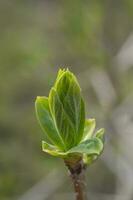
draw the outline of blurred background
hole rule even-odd
[[[98,161],[88,168],[87,175],[87,190],[91,200],[133,200],[133,100],[133,0],[75,0],[71,1],[51,0],[0,0],[0,200],[57,200],[74,199],[72,195],[73,188],[66,169],[62,160],[48,156],[41,151],[41,141],[44,137],[35,116],[34,106],[34,102],[37,95],[47,96],[50,89],[54,82],[57,72],[60,67],[67,67],[75,73],[80,83],[86,103],[86,116],[96,118],[97,122],[97,128],[106,127],[106,140],[105,151]]]

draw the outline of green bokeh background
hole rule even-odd
[[[132,68],[121,74],[117,70],[117,66],[114,60],[121,47],[131,33],[133,26],[133,1],[129,0],[105,0],[101,1],[95,0],[69,0],[65,1],[57,0],[0,0],[0,200],[16,200],[36,183],[43,178],[55,168],[59,169],[61,173],[65,173],[64,183],[56,193],[62,192],[73,191],[70,183],[66,190],[65,184],[68,185],[69,181],[63,162],[59,159],[52,158],[41,151],[41,141],[44,137],[35,117],[34,107],[34,103],[36,96],[47,96],[50,88],[54,82],[57,72],[60,67],[67,67],[75,73],[81,85],[86,103],[87,117],[95,117],[98,122],[98,127],[105,126],[107,129],[107,133],[109,138],[109,142],[117,148],[117,136],[112,136],[111,119],[112,110],[117,108],[121,103],[133,90],[133,72]],[[100,160],[88,169],[88,190],[92,192],[107,193],[115,194],[116,190],[116,175],[106,166],[102,160]],[[91,83],[93,78],[91,74],[105,72],[109,77],[113,85],[117,98],[111,104],[103,101],[102,106]],[[106,91],[107,96],[110,91]]]

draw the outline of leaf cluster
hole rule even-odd
[[[37,97],[35,105],[37,117],[40,124],[43,130],[47,137],[47,141],[42,141],[42,147],[43,151],[48,153],[48,154],[66,159],[77,157],[82,157],[85,163],[91,164],[101,153],[103,149],[104,137],[104,129],[100,129],[94,134],[96,124],[95,119],[85,119],[85,107],[83,99],[81,93],[81,89],[76,78],[73,73],[68,70],[60,69],[58,73],[57,78],[54,85],[51,89],[48,97]]]

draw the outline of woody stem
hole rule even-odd
[[[85,165],[84,165],[82,160],[79,160],[79,161],[75,163],[70,163],[72,162],[65,161],[65,163],[69,170],[70,174],[74,187],[76,200],[87,200],[86,188],[85,175],[85,169],[86,169]]]

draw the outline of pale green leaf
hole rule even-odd
[[[75,133],[75,145],[79,143],[81,140],[83,136],[84,127],[85,121],[85,107],[84,102],[81,95],[80,89],[74,78],[73,78],[70,83],[70,86],[66,96],[63,102],[63,106],[67,113],[67,114],[72,122],[74,127]]]
[[[93,163],[94,161],[98,159],[98,158],[101,154],[103,150],[103,148],[99,149],[99,155],[94,155],[84,154],[83,158],[84,162],[84,163],[89,164]],[[99,138],[97,139],[101,140],[102,144],[104,143],[104,129],[102,129],[104,128],[100,129],[96,132],[95,137],[95,138]]]
[[[70,153],[77,153],[81,154],[94,155],[99,155],[103,149],[103,144],[101,140],[97,138],[93,138],[88,140],[87,140],[72,148],[67,152]]]
[[[95,129],[96,125],[96,123],[95,119],[86,119],[84,129],[83,141],[84,141],[91,138]]]
[[[65,71],[65,69],[59,69],[56,80],[54,85],[56,88],[56,85],[59,80]]]
[[[37,117],[42,128],[45,133],[51,142],[55,145],[59,147],[59,148],[64,150],[64,144],[56,127],[53,118],[52,120],[52,115],[51,115],[49,107],[48,98],[46,97],[37,97],[35,105]]]
[[[50,91],[49,100],[50,108],[57,125],[59,131],[62,135],[63,140],[67,143],[67,149],[71,148],[71,147],[76,145],[80,142],[83,135],[84,126],[85,120],[85,112],[84,103],[82,99],[81,92],[81,90],[74,75],[67,70],[67,71],[63,72],[61,71],[58,76],[59,76],[59,79],[57,79],[56,84],[52,90]]]
[[[72,123],[64,109],[62,104],[57,93],[55,89],[53,88],[50,93],[49,100],[49,102],[51,110],[52,115],[58,129],[61,137],[63,141],[65,144],[67,150],[72,147],[74,143],[74,139],[75,131]]]
[[[105,132],[104,128],[99,129],[96,133],[95,136],[95,137],[100,138],[98,139],[102,139],[101,140],[104,144],[105,137],[104,136]]]
[[[93,163],[100,155],[90,155],[84,154],[83,157],[83,161],[84,163],[89,165]]]
[[[66,157],[66,153],[59,151],[60,150],[56,147],[44,141],[42,141],[42,151],[47,153],[53,156],[64,158]]]

